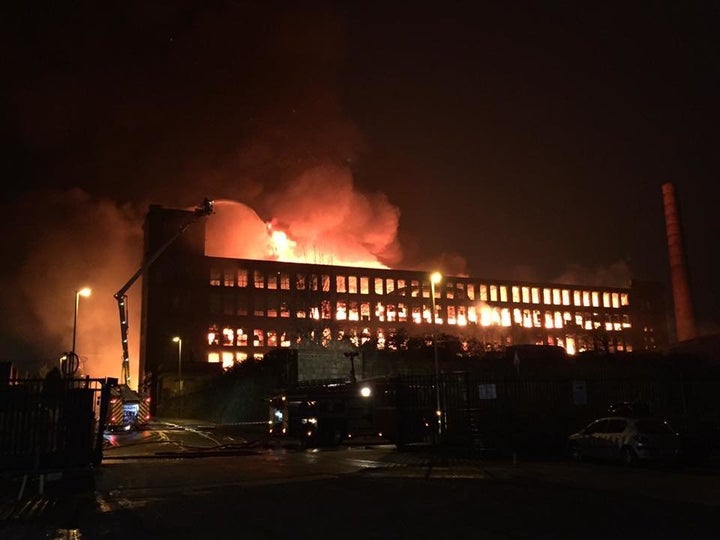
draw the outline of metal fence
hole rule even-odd
[[[47,379],[15,379],[5,380],[0,383],[0,470],[41,471],[51,471],[99,464],[102,459],[103,440],[109,396],[109,385],[105,379]]]
[[[649,406],[651,413],[666,418],[679,430],[709,445],[720,445],[720,377],[677,379],[668,377],[646,378],[611,378],[599,377],[579,379],[555,378],[484,377],[465,372],[439,374],[437,378],[430,376],[400,376],[403,387],[421,389],[419,394],[431,398],[438,383],[442,416],[442,442],[447,445],[507,453],[518,451],[555,454],[562,452],[567,436],[595,418],[606,415],[611,404],[621,402],[643,402]],[[398,402],[398,416],[415,414],[418,407],[428,409],[432,407],[431,403],[408,402]]]

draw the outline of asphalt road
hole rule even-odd
[[[107,458],[93,474],[92,487],[64,488],[58,493],[48,492],[46,499],[55,498],[56,504],[38,516],[10,516],[0,529],[2,540],[47,538],[138,539],[278,539],[359,538],[365,539],[472,538],[495,539],[542,538],[605,539],[609,538],[654,539],[716,538],[720,527],[720,475],[713,469],[628,468],[612,465],[560,461],[478,460],[433,454],[421,449],[413,452],[399,452],[387,445],[364,445],[321,451],[254,445],[243,447],[241,434],[196,430],[195,434],[165,427],[152,443],[135,443],[135,452]],[[198,451],[202,438],[210,452]],[[229,453],[217,456],[218,443]]]

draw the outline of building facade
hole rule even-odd
[[[143,300],[139,378],[158,377],[165,372],[174,374],[181,360],[185,362],[187,377],[200,366],[219,372],[251,358],[260,359],[272,349],[314,347],[353,349],[363,345],[386,349],[403,349],[410,338],[431,341],[436,336],[452,336],[468,354],[500,349],[513,344],[539,344],[563,346],[570,355],[585,350],[627,351],[652,350],[668,344],[662,286],[654,283],[634,282],[627,288],[591,287],[550,283],[530,283],[446,275],[436,284],[432,283],[429,272],[208,257],[204,255],[204,221],[194,225],[151,266],[143,280]],[[163,243],[187,217],[187,211],[151,206],[145,225],[146,253]],[[183,358],[179,359],[175,336],[182,339]]]

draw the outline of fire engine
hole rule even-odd
[[[122,383],[111,384],[106,430],[123,430],[142,429],[147,426],[150,419],[150,396],[143,391],[133,389],[130,385],[130,365],[128,339],[128,323],[127,292],[136,281],[167,248],[185,232],[187,228],[201,218],[208,216],[214,212],[214,202],[206,198],[200,206],[196,207],[190,216],[169,239],[150,255],[145,260],[139,269],[133,275],[114,295],[118,305],[120,321],[122,352]]]
[[[418,442],[430,442],[435,424],[433,419],[432,388],[425,385],[416,385],[402,377],[381,377],[355,382],[334,380],[299,382],[269,397],[268,433],[271,437],[290,438],[298,441],[305,447],[335,446],[363,437],[371,437],[389,442],[399,447]]]

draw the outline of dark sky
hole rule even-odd
[[[349,169],[357,193],[382,195],[398,212],[397,245],[378,254],[397,267],[426,268],[490,278],[624,285],[631,279],[669,280],[661,184],[674,182],[682,216],[697,318],[704,333],[720,330],[719,231],[717,176],[720,4],[712,2],[352,2],[185,1],[168,2],[64,2],[18,3],[5,9],[2,35],[4,183],[3,287],[8,292],[23,274],[23,295],[4,300],[4,310],[23,311],[42,282],[43,306],[71,287],[59,278],[98,279],[96,269],[136,244],[139,223],[149,203],[190,207],[206,196],[242,201],[270,220],[274,203],[303,172],[328,165]],[[106,288],[114,292],[131,273],[136,259],[132,259]],[[1,357],[24,340],[4,330]],[[88,226],[102,239],[100,254],[89,251]],[[54,237],[64,237],[65,248],[45,248]],[[125,225],[128,232],[108,242],[108,235]],[[37,270],[37,263],[57,263],[56,270]],[[25,314],[26,330],[41,316]]]

